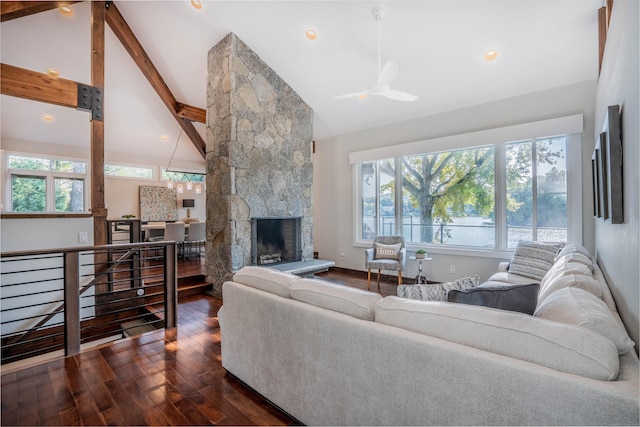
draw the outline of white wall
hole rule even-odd
[[[577,114],[584,114],[583,150],[582,154],[583,174],[583,244],[593,251],[594,243],[591,185],[591,155],[593,148],[593,110],[596,82],[588,81],[582,83],[503,100],[482,105],[434,115],[318,141],[313,159],[314,165],[314,249],[319,252],[320,258],[334,261],[338,267],[360,270],[364,270],[364,248],[354,246],[353,241],[354,194],[352,169],[348,157],[350,152],[495,128]],[[480,274],[482,281],[494,272],[500,259],[483,257],[482,254],[458,256],[439,252],[435,249],[429,252],[434,261],[426,264],[426,273],[431,280],[445,281],[472,274]],[[416,263],[408,261],[406,276],[414,276],[418,273]],[[456,273],[450,273],[450,265],[455,266]]]
[[[639,176],[640,152],[639,145],[640,137],[639,82],[640,78],[639,61],[639,33],[640,9],[638,0],[615,0],[607,40],[604,59],[597,91],[595,112],[594,133],[600,133],[604,122],[608,105],[619,105],[621,109],[623,156],[624,224],[614,225],[598,220],[595,227],[598,262],[610,286],[621,316],[631,337],[636,343],[636,352],[639,344],[640,264],[640,222],[639,205],[640,193]]]
[[[93,242],[93,218],[88,217],[80,218],[37,218],[19,219],[5,218],[0,221],[1,230],[0,243],[2,252],[72,247],[81,246],[91,246]],[[78,236],[80,232],[86,232],[88,239],[87,243],[79,243]]]
[[[124,215],[132,214],[140,219],[139,196],[139,186],[166,186],[165,181],[131,179],[129,178],[105,177],[105,202],[107,206],[109,218],[120,218]],[[181,194],[177,194],[178,214],[179,219],[186,217],[186,208],[182,208],[182,199],[194,199],[195,208],[191,208],[191,217],[197,217],[202,221],[206,221],[206,191],[203,186],[202,194],[196,194],[194,190],[186,190]]]

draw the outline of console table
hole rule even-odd
[[[433,259],[431,258],[418,258],[414,256],[411,256],[410,259],[416,261],[418,261],[418,274],[416,277],[416,284],[428,284],[426,276],[422,274],[423,267],[422,265],[422,261],[430,261]]]

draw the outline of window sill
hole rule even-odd
[[[433,254],[437,254],[458,256],[482,258],[498,259],[501,260],[510,259],[513,255],[513,249],[498,250],[493,248],[477,248],[453,246],[419,245],[409,243],[406,245],[408,253],[411,253],[418,249],[425,249],[429,255]],[[372,247],[372,242],[357,241],[354,245],[356,247],[368,248]]]

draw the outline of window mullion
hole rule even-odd
[[[402,164],[402,157],[396,157],[394,161],[395,174],[394,199],[395,225],[395,229],[394,233],[397,235],[403,235],[403,199],[402,194],[403,180],[401,164]]]
[[[495,229],[494,243],[497,250],[503,250],[507,248],[506,199],[506,148],[505,144],[494,144],[494,186],[495,195],[494,214],[495,220],[494,231]]]
[[[47,212],[55,212],[55,180],[54,175],[49,171],[46,175],[46,193],[45,197],[46,197],[45,203]]]
[[[375,167],[375,213],[374,223],[375,227],[375,235],[377,236],[381,235],[380,212],[380,166],[379,168],[380,161],[377,161],[374,163]]]
[[[538,210],[537,191],[538,187],[537,170],[537,140],[533,139],[531,144],[532,154],[532,219],[532,239],[536,242],[538,239]]]

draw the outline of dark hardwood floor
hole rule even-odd
[[[178,309],[178,328],[172,331],[159,330],[98,347],[72,357],[62,358],[1,375],[1,425],[8,425],[225,425],[297,425],[299,422],[272,405],[261,396],[225,371],[221,366],[220,335],[217,313],[222,301],[203,294],[187,297],[180,302]],[[354,275],[336,270],[317,275],[363,289],[367,288],[366,275]],[[381,283],[381,295],[395,295],[396,283],[391,277]],[[192,261],[187,267],[179,267],[179,277],[189,267],[193,273],[204,263]],[[377,290],[375,283],[372,279],[372,290]]]

